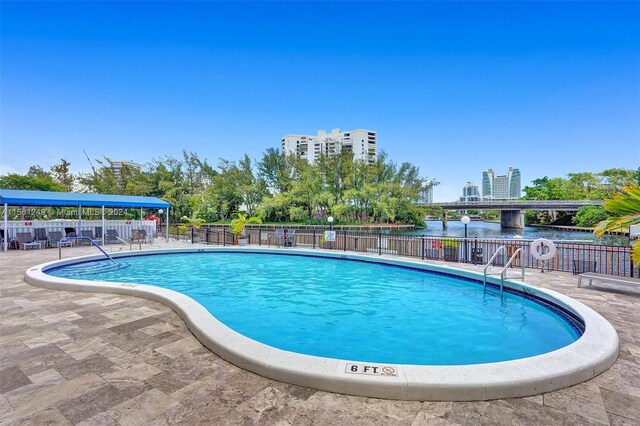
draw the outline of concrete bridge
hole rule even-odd
[[[574,212],[583,206],[598,206],[603,205],[603,200],[486,200],[484,201],[477,201],[463,202],[459,201],[438,203],[422,204],[418,205],[425,206],[441,207],[445,210],[499,210],[501,213],[501,228],[507,228],[524,229],[524,211],[529,210],[548,210]]]

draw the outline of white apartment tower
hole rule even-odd
[[[507,174],[499,176],[495,174],[494,169],[489,169],[483,172],[482,194],[484,199],[516,199],[521,197],[521,174],[518,168],[516,168],[509,166]]]
[[[377,155],[377,132],[364,129],[358,129],[350,131],[340,131],[340,129],[334,129],[329,133],[323,130],[319,130],[317,136],[288,134],[282,138],[282,149],[284,153],[296,155],[306,160],[310,163],[314,163],[321,155],[331,156],[340,153],[342,149],[352,152],[355,161],[375,162]]]

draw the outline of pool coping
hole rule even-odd
[[[554,291],[531,287],[519,282],[504,280],[507,287],[539,296],[575,313],[585,324],[584,334],[575,342],[563,348],[544,354],[516,360],[482,364],[441,366],[382,364],[333,359],[296,353],[275,348],[253,340],[234,331],[218,320],[200,304],[186,295],[165,288],[141,284],[119,283],[58,278],[42,272],[63,265],[104,258],[102,255],[90,255],[40,264],[26,270],[25,280],[30,284],[44,288],[85,292],[103,292],[142,297],[162,303],[173,309],[185,322],[190,330],[201,343],[219,356],[237,366],[272,379],[331,392],[371,397],[406,400],[470,401],[529,396],[552,391],[591,379],[609,368],[617,360],[619,343],[616,331],[602,316],[582,303]],[[232,251],[264,253],[310,255],[329,258],[348,259],[395,265],[456,275],[481,281],[483,275],[477,272],[394,257],[319,250],[251,247],[208,247],[147,250],[138,252],[113,253],[114,258],[166,253]],[[394,375],[378,375],[362,374],[365,366],[369,367],[369,374],[375,366],[379,374],[383,367],[392,367]],[[499,279],[488,277],[491,284],[499,283]],[[357,365],[358,374],[347,372]]]

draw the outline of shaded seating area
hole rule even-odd
[[[149,235],[155,236],[157,222],[144,219],[144,210],[157,209],[160,214],[165,213],[166,236],[168,240],[170,203],[155,197],[133,196],[110,194],[99,194],[0,189],[0,204],[3,208],[5,237],[0,242],[5,252],[9,249],[9,240],[15,240],[16,244],[26,248],[57,245],[67,237],[83,236],[99,242],[106,224],[105,209],[139,209],[141,219],[137,220],[117,218],[118,220],[110,219],[110,227],[119,227],[127,239],[133,225],[144,229],[131,235],[132,240],[136,242],[146,242]],[[22,213],[12,213],[12,222],[9,228],[9,206],[42,208],[49,207],[64,207],[77,209],[77,220],[60,219],[40,221]],[[94,209],[89,218],[93,217],[83,229],[83,209]],[[105,235],[104,242],[121,243],[117,234]],[[94,226],[97,222],[102,225],[94,227],[95,232],[85,229],[89,226]],[[52,236],[53,231],[60,232],[53,240]],[[23,242],[19,243],[18,234]],[[64,228],[64,236],[61,235]],[[97,215],[100,219],[96,220]]]

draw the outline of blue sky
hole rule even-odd
[[[217,158],[238,159],[244,152],[257,159],[268,147],[279,147],[281,137],[288,133],[316,134],[317,130],[368,128],[379,132],[379,146],[396,162],[409,161],[419,166],[423,175],[443,182],[435,191],[435,200],[455,199],[468,179],[480,185],[482,171],[491,167],[502,175],[510,164],[521,168],[524,185],[538,177],[618,167],[635,168],[640,165],[640,2],[482,3],[327,2],[267,3],[1,2],[1,131],[0,172],[25,172],[32,163],[47,168],[64,156],[76,171],[89,169],[82,148],[93,158],[125,159],[145,163],[158,156],[179,155],[182,149],[194,151],[216,164]]]

